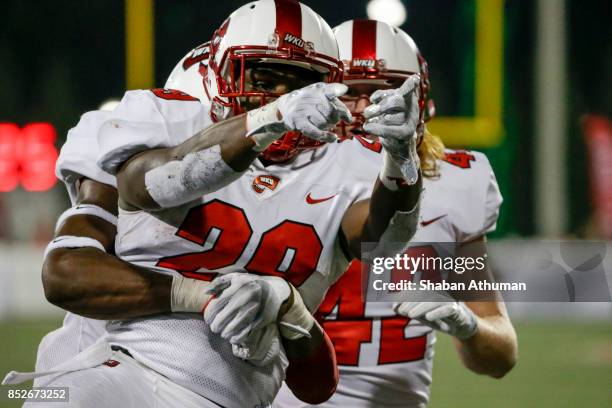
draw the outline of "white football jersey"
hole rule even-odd
[[[100,169],[96,162],[100,154],[98,148],[97,137],[100,126],[107,120],[111,113],[110,111],[89,111],[82,115],[78,124],[73,128],[69,130],[66,141],[62,147],[56,165],[56,177],[64,182],[69,193],[72,204],[75,204],[77,189],[77,184],[80,179],[85,177],[101,183],[110,185],[116,188],[116,180],[114,176]]]
[[[263,166],[257,159],[241,178],[227,186],[181,207],[149,213],[144,211],[120,211],[115,253],[123,259],[158,273],[177,274],[210,281],[217,273],[246,272],[284,277],[298,288],[310,310],[315,310],[329,287],[346,268],[347,263],[339,248],[338,235],[342,218],[348,207],[358,200],[369,197],[380,165],[367,143],[344,141],[301,153],[290,164]],[[271,403],[284,378],[287,361],[283,352],[276,361],[265,367],[257,367],[233,356],[229,343],[211,332],[199,314],[174,313],[127,321],[109,322],[109,342],[125,347],[139,361],[177,383],[223,406],[230,407],[265,406]],[[201,110],[184,100],[166,100],[171,97],[138,90],[128,94],[115,110],[116,118],[111,118],[102,126],[99,137],[102,149],[99,163],[111,173],[122,162],[115,157],[127,157],[143,149],[179,144],[207,126]]]
[[[97,136],[100,125],[106,120],[111,112],[105,111],[92,111],[84,114],[77,125],[68,132],[67,140],[62,147],[56,165],[56,176],[65,183],[68,192],[72,203],[74,206],[77,194],[77,182],[84,177],[109,185],[116,186],[116,181],[115,177],[101,170],[96,164],[99,153],[97,145]],[[92,344],[100,337],[105,334],[106,321],[90,319],[68,312],[65,316],[62,327],[47,334],[42,340],[38,349],[36,364],[36,371],[47,371],[53,367],[70,359]],[[50,378],[42,377],[34,381],[36,386],[41,386]]]
[[[395,314],[391,303],[373,302],[364,302],[362,298],[361,265],[354,260],[345,273],[329,291],[318,312],[323,326],[334,344],[340,371],[340,381],[335,394],[326,403],[316,406],[364,408],[420,407],[426,405],[429,399],[429,388],[432,378],[435,332],[427,326]],[[418,246],[418,243],[453,242],[466,242],[494,230],[502,200],[495,177],[486,156],[479,152],[447,150],[446,161],[440,161],[440,177],[433,179],[424,179],[424,194],[421,205],[421,222],[413,240],[414,244],[411,250],[434,256],[437,249],[435,245]],[[294,397],[285,384],[274,402],[275,407],[284,408],[309,407]]]

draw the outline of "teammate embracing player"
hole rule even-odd
[[[451,334],[464,365],[474,372],[498,378],[503,376],[515,365],[517,349],[516,336],[502,301],[453,302],[432,300],[397,303],[364,302],[361,296],[361,267],[356,260],[329,291],[319,311],[323,327],[334,343],[340,372],[339,386],[330,400],[318,406],[364,408],[424,407],[429,399],[436,330]],[[479,256],[468,243],[484,242],[486,233],[494,230],[502,199],[492,170],[486,157],[479,152],[445,150],[440,140],[421,127],[418,137],[419,145],[418,152],[424,177],[424,192],[421,204],[421,224],[412,241],[417,243],[456,242],[456,256],[468,250],[470,256]],[[365,122],[382,98],[399,100],[405,79],[416,72],[421,74],[419,105],[433,114],[433,103],[428,100],[429,83],[426,63],[413,40],[403,31],[384,23],[370,20],[350,20],[333,29],[340,47],[340,57],[345,63],[344,82],[350,88],[343,100],[353,113],[354,123],[342,128],[348,136],[359,141],[374,151],[381,152],[383,147],[371,137],[384,135],[384,130]],[[283,388],[274,403],[274,407],[287,408],[310,406],[295,399],[287,388]],[[437,255],[433,246],[410,248],[428,255]]]
[[[381,131],[384,161],[376,164],[371,151],[355,140],[336,144],[336,135],[328,130],[340,120],[350,121],[350,113],[338,99],[347,89],[338,83],[340,69],[337,48],[331,29],[319,16],[303,4],[287,0],[262,0],[242,6],[221,26],[211,41],[208,65],[201,65],[210,109],[188,94],[172,90],[128,91],[121,104],[98,124],[99,163],[104,171],[117,176],[120,205],[115,252],[124,262],[116,261],[117,269],[125,270],[133,289],[154,283],[143,292],[143,306],[116,316],[126,320],[109,322],[107,335],[74,358],[48,370],[54,377],[46,385],[70,387],[71,406],[216,406],[237,407],[269,405],[279,389],[288,362],[314,357],[326,339],[309,311],[317,308],[327,288],[342,274],[349,259],[360,256],[360,242],[384,242],[390,235],[407,243],[416,229],[421,182],[415,135],[419,122],[418,75],[406,80],[401,97],[382,98],[369,122]],[[85,255],[103,256],[113,243],[96,235],[95,229],[108,230],[115,220],[111,211],[85,210],[82,204],[64,218],[91,224],[92,236],[61,235],[48,247],[48,257],[77,247]],[[86,195],[89,182],[82,183],[78,194]],[[136,295],[128,290],[124,300],[128,305]],[[161,302],[150,301],[157,288]],[[147,276],[158,273],[161,278],[150,280]],[[13,374],[9,382],[25,378]],[[86,315],[97,316],[93,306]],[[133,318],[159,311],[163,314]]]

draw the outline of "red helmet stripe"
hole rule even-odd
[[[301,7],[299,2],[294,0],[275,0],[276,12],[276,29],[279,34],[290,33],[300,38],[302,37],[302,24]]]
[[[353,20],[352,45],[352,59],[376,59],[376,32],[377,22],[372,20]]]

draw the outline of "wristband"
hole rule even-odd
[[[400,166],[392,159],[387,151],[383,149],[383,161],[381,169],[379,174],[379,178],[382,184],[388,189],[392,191],[396,191],[400,189],[400,187],[406,186],[407,184],[401,170]]]
[[[286,131],[285,127],[281,119],[279,119],[279,114],[276,100],[259,108],[247,112],[246,119],[246,128],[247,130],[246,137],[251,138],[255,144],[253,150],[260,152],[265,150]]]
[[[55,229],[56,233],[66,221],[69,217],[73,216],[82,215],[89,215],[94,216],[100,218],[116,227],[118,218],[114,215],[102,208],[96,205],[92,204],[79,204],[72,207],[63,212],[59,217],[56,223]]]
[[[92,238],[88,237],[82,237],[66,235],[56,237],[56,238],[48,244],[44,252],[43,259],[46,258],[49,253],[55,249],[60,248],[76,248],[89,247],[96,248],[106,253],[104,246],[98,241]]]
[[[176,275],[173,276],[170,300],[171,312],[180,312],[203,313],[206,306],[214,296],[206,292],[212,282],[187,278]]]
[[[293,296],[293,303],[289,309],[281,318],[279,324],[279,331],[282,337],[291,340],[296,340],[303,337],[310,337],[310,331],[315,323],[315,319],[306,307],[298,291],[289,283]]]

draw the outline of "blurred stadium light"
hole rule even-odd
[[[406,20],[407,13],[404,4],[399,0],[370,0],[367,5],[366,9],[368,18],[385,22],[394,26],[401,26]]]
[[[19,185],[27,191],[47,191],[54,186],[57,180],[55,176],[55,164],[58,154],[55,144],[57,135],[54,127],[49,123],[30,123],[21,128],[13,123],[0,123],[0,192],[7,192],[16,189]]]
[[[98,109],[100,110],[111,111],[120,103],[120,99],[116,98],[110,98],[101,103],[101,104]]]

